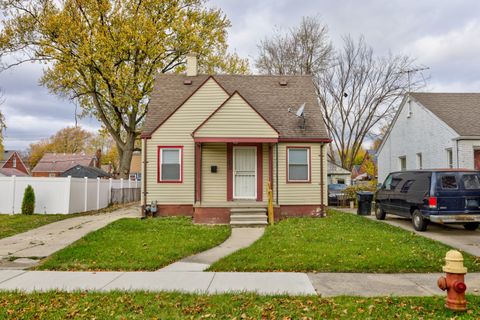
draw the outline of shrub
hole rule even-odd
[[[359,191],[369,191],[374,192],[376,191],[376,187],[371,183],[367,183],[369,184],[361,184],[348,186],[345,190],[345,193],[348,197],[348,199],[353,200],[356,202],[356,193]]]
[[[31,185],[28,185],[26,189],[25,189],[21,210],[22,214],[30,215],[34,213],[35,205],[35,196],[34,191]]]

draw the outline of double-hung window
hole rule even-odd
[[[306,147],[288,147],[287,150],[288,182],[310,182],[310,148]]]
[[[158,146],[158,182],[169,183],[181,183],[183,180],[183,147],[177,146]]]

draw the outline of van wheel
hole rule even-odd
[[[415,230],[420,231],[424,231],[428,228],[427,227],[429,221],[422,216],[421,212],[418,209],[414,211],[412,215],[412,223]]]
[[[376,208],[375,212],[375,216],[377,220],[385,220],[386,214],[386,212],[379,206],[381,205],[377,205]]]
[[[477,222],[472,222],[464,224],[464,227],[465,229],[470,231],[474,231],[479,227],[479,223]]]

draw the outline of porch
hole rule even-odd
[[[235,141],[195,142],[195,200],[193,208],[195,222],[204,223],[228,223],[242,225],[267,225],[267,216],[268,198],[267,185],[268,181],[273,189],[277,189],[273,185],[275,168],[274,157],[275,142],[249,139],[249,141]]]

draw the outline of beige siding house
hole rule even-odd
[[[195,69],[196,61],[189,56],[187,75],[158,75],[142,135],[143,150],[142,159],[142,175],[144,179],[142,197],[142,206],[156,205],[158,216],[183,215],[192,216],[197,223],[230,223],[234,213],[240,211],[244,214],[263,212],[263,224],[268,203],[267,182],[272,188],[275,218],[318,214],[325,208],[327,201],[327,191],[326,144],[331,141],[325,128],[311,77],[307,76],[285,76],[197,75]],[[302,117],[294,114],[303,104],[305,109]]]

